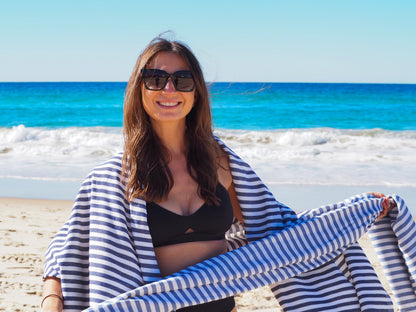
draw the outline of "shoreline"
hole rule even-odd
[[[389,195],[397,194],[405,200],[412,214],[416,216],[416,187],[408,186],[401,187],[397,186],[377,185],[332,185],[304,184],[300,183],[296,184],[272,183],[266,176],[263,180],[277,200],[298,212],[317,208],[323,205],[336,203],[358,194],[366,192],[380,192]],[[32,199],[47,200],[63,200],[74,201],[77,195],[79,189],[83,181],[82,179],[67,181],[41,180],[13,178],[0,178],[0,198]]]
[[[0,245],[3,252],[0,267],[0,311],[38,311],[42,293],[42,277],[44,258],[44,254],[53,236],[63,225],[70,216],[73,200],[55,200],[11,198],[3,197],[0,200]],[[267,286],[236,296],[236,301],[239,312],[257,311],[261,312],[282,311]],[[366,234],[359,241],[387,291],[391,294],[390,290],[374,249]]]

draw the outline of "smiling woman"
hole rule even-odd
[[[137,62],[127,86],[124,107],[124,126],[123,130],[125,141],[123,157],[118,157],[117,180],[123,185],[121,209],[127,213],[138,199],[145,201],[147,218],[146,229],[153,244],[152,255],[158,264],[152,263],[151,268],[142,268],[144,278],[150,269],[153,273],[147,277],[153,279],[167,276],[195,264],[227,252],[227,242],[225,235],[233,223],[233,219],[243,221],[239,205],[233,185],[227,154],[220,146],[212,132],[212,119],[207,88],[199,63],[188,47],[181,43],[157,38],[143,52]],[[54,260],[54,250],[71,250],[68,246],[60,246],[56,240],[51,246],[51,252],[46,265],[45,284],[44,311],[58,311],[62,306],[61,296],[65,297],[65,306],[70,307],[76,304],[77,308],[85,308],[94,303],[101,302],[104,296],[108,297],[108,289],[90,288],[86,295],[75,295],[75,303],[70,299],[73,295],[68,293],[69,284],[68,279],[74,279],[60,273]],[[235,310],[234,297],[228,297],[192,307],[184,308],[183,311],[220,311],[227,312]],[[116,291],[112,296],[132,288],[125,285]],[[143,249],[150,242],[144,242],[133,248]],[[117,279],[124,275],[119,272]],[[124,238],[119,243],[124,244]]]

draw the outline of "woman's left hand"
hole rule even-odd
[[[377,198],[384,198],[383,202],[382,203],[383,210],[382,211],[377,219],[378,220],[386,216],[389,211],[396,207],[396,203],[394,201],[390,201],[390,198],[385,196],[384,194],[376,192],[368,192],[368,194],[370,194],[376,197]]]

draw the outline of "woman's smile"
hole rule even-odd
[[[163,107],[174,107],[179,105],[183,102],[179,101],[156,101],[157,104]]]

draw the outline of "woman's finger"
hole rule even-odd
[[[376,192],[367,192],[367,193],[372,195],[376,197],[377,198],[382,198],[386,196],[382,193]]]

